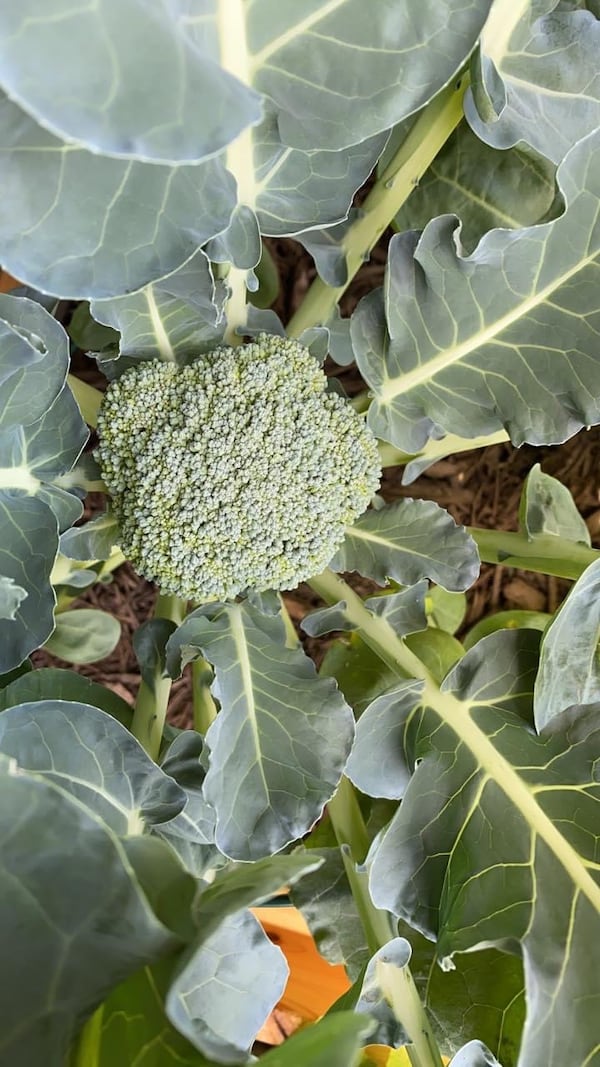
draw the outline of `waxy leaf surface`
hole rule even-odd
[[[205,737],[211,755],[203,795],[216,812],[216,844],[225,855],[241,860],[257,859],[276,851],[303,835],[316,820],[338,784],[353,737],[353,715],[333,682],[317,677],[313,663],[299,649],[288,649],[281,615],[268,615],[248,603],[208,605],[191,614],[170,640],[167,650],[169,673],[178,673],[183,655],[184,661],[201,652],[215,669],[215,691],[222,708]]]
[[[418,452],[429,438],[451,432],[469,438],[506,429],[514,443],[556,443],[600,419],[600,365],[598,358],[597,274],[600,251],[600,132],[576,144],[559,168],[558,181],[568,204],[564,214],[552,223],[514,231],[490,230],[472,255],[464,258],[456,244],[457,219],[447,215],[431,221],[420,238],[414,234],[396,235],[391,241],[384,287],[365,297],[352,318],[352,337],[358,365],[375,396],[368,413],[373,432],[408,452]]]

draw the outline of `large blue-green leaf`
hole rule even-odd
[[[88,1025],[81,1037],[69,1067],[114,1067],[134,1065],[138,1067],[214,1067],[172,1025],[165,1014],[164,1001],[174,967],[173,957],[149,967],[143,968],[111,992]]]
[[[147,825],[165,822],[175,817],[185,805],[185,794],[174,781],[155,765],[129,731],[111,716],[96,708],[75,702],[48,699],[8,708],[0,717],[0,752],[14,758],[20,766],[52,783],[77,800],[79,804],[101,818],[105,825],[120,835],[141,833]]]
[[[329,143],[309,145],[303,150],[289,147],[281,138],[281,117],[269,111],[263,122],[248,133],[252,143],[252,152],[248,159],[243,194],[255,211],[263,234],[272,236],[293,235],[307,229],[338,222],[346,217],[354,192],[360,187],[375,165],[387,140],[387,134],[377,134],[332,153]]]
[[[303,876],[293,888],[290,895],[293,903],[302,913],[315,940],[318,950],[329,963],[344,965],[350,980],[355,981],[368,959],[369,954],[365,932],[348,883],[345,866],[340,848],[318,848],[319,855],[325,860],[321,866]]]
[[[0,672],[6,672],[19,665],[33,651],[46,641],[53,629],[55,597],[50,582],[50,576],[58,548],[57,518],[39,498],[3,489],[0,493],[0,574],[26,593],[16,609],[13,618],[0,618]]]
[[[199,649],[214,667],[216,679],[214,689],[222,708],[206,736],[211,758],[203,793],[216,813],[216,843],[223,853],[235,859],[253,860],[276,851],[303,835],[320,815],[340,779],[353,736],[353,717],[333,681],[318,678],[313,664],[300,649],[287,649],[285,628],[280,614],[269,615],[248,603],[208,605],[191,614],[168,643],[168,666],[171,674],[179,672],[181,662],[197,656]]]
[[[178,735],[171,744],[161,764],[162,770],[176,781],[185,794],[186,800],[183,810],[174,818],[155,827],[154,832],[168,842],[188,868],[198,875],[202,874],[208,865],[218,865],[218,853],[214,845],[215,825],[215,813],[204,797],[203,786],[206,775],[206,749],[203,738],[195,731],[187,730]]]
[[[4,952],[4,975],[0,996],[0,1062],[8,1064],[42,1064],[52,1067],[64,1067],[69,1046],[81,1024],[117,983],[178,945],[177,939],[155,918],[120,842],[105,823],[49,780],[25,772],[10,759],[0,761],[0,883],[3,905],[0,911],[0,931]]]
[[[524,484],[520,502],[519,515],[519,524],[530,540],[534,540],[536,536],[548,534],[591,546],[591,537],[585,522],[580,514],[569,490],[557,479],[543,472],[539,464],[535,464],[529,473]]]
[[[62,326],[37,303],[26,298],[0,294],[0,429],[5,430],[11,426],[28,425],[40,419],[56,399],[63,388],[69,364],[68,338]]]
[[[279,122],[283,143],[306,150],[319,146],[335,150],[352,145],[396,124],[431,99],[463,64],[476,42],[490,6],[489,0],[478,0],[465,6],[462,0],[422,0],[417,17],[412,6],[381,0],[374,8],[360,0],[308,0],[302,5],[280,3],[276,0],[261,0],[248,8],[247,36],[252,84],[273,100],[280,113]]]
[[[394,228],[400,231],[423,228],[432,218],[444,213],[455,213],[461,220],[461,241],[466,251],[472,251],[483,234],[496,227],[513,229],[538,223],[550,212],[555,200],[555,166],[548,160],[523,146],[505,151],[495,150],[479,140],[463,119],[393,221]]]
[[[508,0],[494,5],[481,37],[481,54],[478,61],[474,86],[465,103],[467,118],[479,137],[495,147],[506,148],[524,140],[544,156],[558,164],[575,142],[600,125],[600,72],[598,66],[598,53],[600,49],[600,21],[588,10],[573,10],[573,4],[556,0]]]
[[[464,527],[458,526],[447,512],[432,501],[404,499],[377,509],[368,510],[347,530],[344,541],[329,565],[336,571],[356,571],[384,585],[389,577],[408,587],[427,577],[449,590],[463,590],[471,585],[479,573],[479,560],[476,545]]]
[[[109,510],[79,526],[68,530],[62,534],[60,541],[60,552],[69,559],[85,562],[90,561],[107,560],[110,556],[113,548],[119,539],[119,529],[117,521]]]
[[[210,937],[204,939],[198,951],[189,950],[178,968],[166,997],[166,1010],[171,1023],[202,1053],[222,1063],[245,1063],[257,1033],[282,995],[289,971],[286,961],[279,949],[270,942],[257,919],[248,911],[241,911],[224,920]]]
[[[35,670],[29,670],[9,683],[0,692],[0,711],[21,704],[50,699],[54,700],[69,701],[98,707],[112,716],[125,727],[130,728],[133,712],[131,706],[113,691],[90,680],[82,675],[66,669],[50,668],[39,668]]]
[[[501,631],[481,641],[462,660],[439,689],[426,680],[420,708],[397,714],[404,722],[405,776],[412,773],[401,804],[372,859],[370,891],[377,906],[390,909],[437,942],[439,958],[493,944],[513,950],[519,945],[523,955],[527,995],[527,1012],[519,1063],[528,1067],[558,1067],[566,1061],[580,1065],[591,1061],[596,1044],[600,984],[597,966],[589,948],[600,936],[600,896],[595,830],[600,793],[595,768],[598,740],[598,707],[570,711],[537,736],[529,724],[538,635],[531,631]],[[382,697],[363,716],[395,717],[394,699]],[[360,739],[354,749],[360,759]]]
[[[278,1047],[268,1052],[260,1061],[267,1067],[309,1067],[347,1067],[355,1063],[361,1047],[364,1046],[373,1027],[371,1020],[361,1018],[350,1012],[343,1012],[325,1018],[295,1034]]]
[[[190,39],[188,22],[217,21],[217,3],[205,0],[189,5],[180,0],[172,4],[147,7],[132,0],[103,0],[95,4],[55,0],[50,8],[43,0],[25,0],[17,6],[9,5],[0,11],[0,83],[7,93],[43,126],[69,142],[76,142],[97,153],[166,163],[197,162],[217,153],[238,135],[247,124],[258,121],[261,112],[259,95],[220,68],[214,25],[202,41]],[[228,24],[222,28],[228,33],[234,32]]]
[[[120,640],[121,634],[121,625],[118,619],[107,612],[91,608],[81,608],[62,612],[56,616],[54,630],[45,643],[45,648],[54,656],[72,664],[89,664],[98,662],[111,654]]]
[[[226,227],[235,202],[234,184],[217,159],[195,166],[172,167],[99,156],[78,145],[68,145],[44,129],[7,98],[0,102],[0,137],[4,146],[3,165],[4,194],[0,206],[0,241],[3,263],[10,272],[37,288],[65,297],[106,298],[135,290],[180,268],[205,241]]]
[[[600,239],[598,204],[600,197],[600,134],[596,133],[576,144],[559,168],[558,179],[568,205],[564,215],[546,225],[513,231],[493,230],[485,236],[471,256],[464,258],[456,241],[457,219],[447,215],[431,221],[420,238],[413,234],[396,235],[391,241],[384,288],[365,297],[352,318],[352,338],[359,366],[374,395],[368,418],[373,432],[408,452],[418,452],[429,438],[452,432],[470,438],[506,429],[515,443],[550,443],[564,440],[582,426],[600,422],[600,364],[598,360],[596,278]]]
[[[600,560],[589,566],[576,583],[554,619],[545,631],[541,649],[539,671],[536,681],[534,706],[536,726],[541,730],[564,711],[574,705],[586,705],[600,702],[600,663],[598,649],[600,626]]]
[[[251,864],[229,865],[227,869],[217,872],[213,881],[198,894],[194,908],[195,921],[202,936],[208,936],[216,929],[223,918],[251,905],[259,904],[271,898],[285,885],[293,886],[306,875],[318,869],[322,863],[321,855],[308,851],[279,856],[270,856]]]
[[[91,306],[91,312],[98,321],[120,332],[120,355],[132,359],[162,358],[166,360],[184,361],[216,345],[222,338],[225,326],[224,307],[226,292],[223,284],[215,280],[207,256],[200,250],[176,272],[136,292],[109,300],[95,300]]]

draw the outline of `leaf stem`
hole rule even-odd
[[[217,25],[222,68],[248,86],[251,81],[250,56],[246,35],[247,18],[245,8],[245,0],[217,0]],[[226,166],[236,180],[238,204],[247,206],[254,210],[256,199],[253,130],[248,126],[228,147],[226,153]],[[248,306],[246,296],[246,270],[236,267],[232,262],[226,279],[230,294],[227,306],[227,327],[224,338],[226,344],[233,346],[241,344],[243,328],[247,323]]]
[[[134,709],[131,731],[153,760],[158,758],[166,716],[172,681],[169,677],[157,674],[151,686],[145,680],[141,681]],[[179,625],[185,616],[187,603],[176,596],[159,593],[153,617],[169,619]]]
[[[343,286],[331,287],[317,277],[288,325],[288,336],[298,337],[305,329],[326,323],[330,318],[339,300],[385,230],[412,192],[463,116],[463,97],[469,82],[469,74],[465,71],[444,90],[436,96],[417,119],[405,140],[378,178],[362,206],[360,217],[350,226],[342,242],[342,250],[346,253],[347,279]]]
[[[438,460],[452,455],[511,441],[506,431],[498,431],[492,434],[473,438],[463,438],[453,434],[449,434],[440,439],[430,439],[421,451],[411,454],[403,452],[387,441],[378,441],[382,466],[387,467],[399,465],[405,465],[414,460],[424,460],[432,464]],[[368,406],[368,393],[362,393],[353,399],[365,401]],[[359,406],[353,403],[355,409]]]
[[[590,564],[600,557],[600,552],[580,542],[573,542],[551,534],[540,534],[530,539],[522,533],[474,528],[467,528],[477,544],[482,561],[551,575],[576,581]]]
[[[364,930],[369,950],[373,954],[395,936],[396,932],[391,915],[375,907],[370,896],[367,871],[359,868],[367,854],[370,842],[354,788],[350,780],[343,776],[336,792],[326,808],[341,852],[348,881]]]

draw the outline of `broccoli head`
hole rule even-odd
[[[343,539],[345,527],[365,510],[380,481],[380,465],[376,441],[362,419],[342,397],[326,391],[327,379],[311,353],[297,342],[263,334],[255,342],[235,348],[219,347],[184,367],[160,361],[141,362],[108,386],[98,419],[99,446],[96,453],[121,531],[121,548],[140,574],[159,585],[163,591],[195,600],[232,598],[246,590],[287,589],[323,570]]]

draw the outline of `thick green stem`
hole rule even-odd
[[[463,98],[470,76],[465,72],[435,98],[416,121],[407,137],[377,180],[362,206],[360,217],[349,228],[341,245],[346,256],[347,280],[343,286],[330,287],[318,277],[312,284],[301,305],[288,324],[288,335],[298,337],[305,329],[326,323],[330,318],[339,300],[381,236],[429,167],[463,116]]]
[[[395,936],[393,921],[388,913],[377,909],[373,903],[369,892],[367,872],[357,869],[366,857],[370,843],[367,831],[352,783],[343,776],[336,792],[326,808],[340,848],[348,880],[366,937],[370,953],[373,954]]]
[[[157,673],[151,686],[142,679],[137,695],[132,722],[131,731],[153,760],[158,758],[166,716],[172,680]],[[182,622],[186,612],[187,602],[175,596],[159,594],[154,613],[155,618],[170,619],[178,625]]]
[[[591,563],[600,558],[600,552],[582,543],[570,541],[551,534],[537,535],[530,540],[522,533],[474,528],[469,528],[470,533],[476,542],[482,561],[552,575],[563,578],[576,580]]]
[[[203,657],[193,661],[192,666],[193,725],[195,730],[204,736],[217,714],[217,708],[210,689],[214,676],[210,665]]]
[[[406,1051],[412,1067],[442,1067],[443,1061],[431,1026],[412,976],[409,966],[401,968],[379,959],[377,966],[377,975],[380,986],[397,1019],[401,1022],[412,1044],[406,1045]]]
[[[389,442],[379,441],[379,450],[383,468],[387,467],[407,464],[414,459],[427,460],[430,464],[454,454],[475,450],[510,441],[508,434],[504,431],[499,431],[493,434],[470,439],[450,434],[438,440],[431,439],[420,452],[412,454],[402,452]],[[361,393],[355,400],[360,399],[364,411],[369,403],[368,393]]]
[[[245,0],[217,0],[217,23],[220,51],[221,67],[247,86],[251,83],[250,54],[246,37],[247,14],[245,8]],[[236,180],[238,205],[243,205],[254,210],[256,205],[256,182],[254,156],[253,128],[249,126],[228,146],[226,153],[226,166]],[[233,346],[241,344],[243,330],[247,323],[248,307],[246,296],[246,271],[232,264],[226,279],[230,292],[227,308],[227,329],[224,338],[227,344]]]

